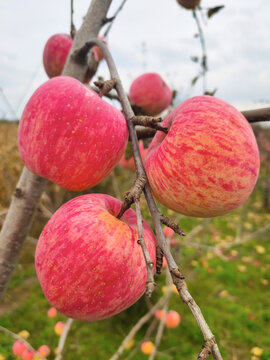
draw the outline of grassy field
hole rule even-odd
[[[167,215],[175,217],[179,220],[180,225],[188,235],[186,239],[177,238],[177,245],[172,249],[178,264],[185,276],[188,288],[201,309],[217,340],[225,360],[270,360],[270,213],[264,207],[265,202],[263,189],[266,174],[263,167],[261,177],[252,196],[244,206],[227,215],[209,220],[189,218],[175,214],[161,207],[162,211]],[[35,349],[46,343],[52,350],[57,347],[59,338],[54,331],[54,326],[57,321],[64,321],[68,319],[59,313],[56,318],[49,318],[46,313],[50,306],[42,292],[35,274],[34,263],[34,253],[37,237],[46,220],[38,213],[31,231],[31,236],[27,240],[3,302],[0,306],[0,325],[16,333],[26,329],[30,334],[28,340]],[[69,333],[63,356],[64,360],[81,359],[109,359],[115,352],[125,336],[133,326],[149,309],[149,303],[143,296],[141,300],[125,311],[109,319],[94,323],[74,322]],[[168,307],[179,312],[183,321],[174,329],[165,329],[156,359],[160,360],[181,359],[195,359],[203,343],[202,336],[187,306],[181,302],[177,294],[173,293]],[[122,196],[132,182],[131,172],[117,168],[95,191]],[[136,335],[128,350],[126,349],[121,359],[147,359],[147,356],[141,353],[139,346],[148,331],[147,340],[155,341],[158,322],[153,317]],[[14,146],[7,156],[7,151],[1,150],[6,162],[17,167],[13,172],[11,185],[6,181],[0,184],[2,190],[0,196],[2,210],[7,207],[6,192],[11,190],[21,167]],[[48,185],[42,203],[50,208],[59,206],[60,201],[67,201],[74,193],[63,192],[53,185]],[[14,340],[8,335],[0,332],[0,354],[6,359],[14,359],[11,350]],[[156,278],[158,286],[151,299],[153,305],[164,293],[165,275]],[[263,351],[261,356],[252,358],[251,349],[259,346]],[[144,209],[144,218],[149,219],[148,213]],[[47,359],[52,359],[56,356],[52,353]],[[6,170],[11,168],[4,164]]]

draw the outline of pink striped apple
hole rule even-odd
[[[152,191],[157,200],[174,211],[190,216],[205,217],[211,217],[227,213],[244,203],[251,193],[255,185],[259,171],[259,152],[253,131],[246,119],[231,105],[219,99],[209,96],[197,96],[183,102],[165,119],[163,125],[170,127],[168,135],[158,132],[150,145],[145,162],[145,167]]]
[[[128,132],[125,119],[121,112],[102,99],[94,92],[73,78],[61,76],[47,81],[37,89],[28,102],[23,112],[19,127],[18,144],[21,158],[28,169],[39,176],[44,177],[69,190],[82,190],[94,186],[107,176],[123,155],[128,139]]]
[[[56,34],[50,37],[46,43],[43,53],[43,62],[44,68],[49,78],[61,75],[63,69],[69,53],[73,43],[73,41],[70,35],[60,33],[62,34]]]
[[[158,74],[154,73],[145,73],[135,79],[132,83],[129,91],[129,95],[130,99],[133,104],[142,108],[143,112],[147,115],[156,115],[166,109],[170,104],[172,100],[172,92],[168,86],[164,81]]]
[[[45,295],[49,301],[55,308],[69,317],[82,320],[94,321],[106,318],[118,313],[130,306],[142,296],[145,290],[147,278],[146,267],[141,247],[137,242],[138,238],[136,213],[131,209],[127,210],[120,220],[116,217],[121,207],[121,202],[111,196],[100,194],[88,194],[76,198],[63,205],[51,218],[42,232],[37,245],[35,259],[37,275]],[[146,245],[153,263],[155,264],[156,241],[149,225],[144,221],[143,226]]]

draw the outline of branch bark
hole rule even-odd
[[[62,359],[62,355],[63,351],[67,336],[69,332],[71,326],[74,320],[70,318],[69,318],[65,325],[64,329],[60,337],[57,349],[57,357],[56,355],[55,360],[60,360]]]
[[[33,174],[24,167],[21,175],[0,234],[0,301],[3,296],[11,276],[16,264],[25,239],[30,227],[36,207],[42,193],[45,182],[43,178]],[[91,4],[81,27],[75,36],[71,53],[74,49],[82,47],[87,40],[97,35],[103,24],[103,20],[106,16],[112,0],[92,0]],[[86,59],[84,64],[77,63],[73,62],[70,55],[63,71],[62,75],[71,76],[82,82],[88,65]]]
[[[223,360],[216,342],[215,338],[206,322],[200,309],[188,291],[184,282],[184,277],[180,272],[176,263],[171,253],[163,232],[160,219],[160,214],[152,195],[148,181],[147,181],[144,188],[144,193],[152,218],[158,245],[166,258],[170,273],[173,281],[176,286],[182,300],[188,305],[203,335],[206,344],[210,346],[212,354],[215,360]],[[125,115],[132,145],[133,155],[136,168],[137,178],[147,178],[141,157],[135,127],[132,120],[134,116],[132,109],[123,87],[113,59],[110,52],[105,44],[99,40],[94,39],[87,43],[88,48],[94,45],[98,45],[102,51],[110,72],[111,78],[116,79],[116,90],[123,108],[124,115]]]

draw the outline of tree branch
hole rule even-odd
[[[176,263],[171,253],[163,232],[160,219],[160,214],[152,195],[148,182],[145,183],[144,192],[155,230],[158,245],[166,258],[167,262],[173,281],[176,286],[182,300],[187,304],[194,316],[206,342],[211,342],[211,348],[212,354],[215,360],[221,360],[222,357],[216,344],[214,336],[204,318],[200,309],[188,291],[183,280],[184,278],[180,272]],[[90,41],[89,45],[96,45],[100,47],[102,51],[110,72],[111,78],[116,79],[116,90],[120,99],[126,119],[130,137],[132,144],[133,155],[136,168],[137,178],[143,177],[147,179],[140,153],[135,127],[132,121],[134,114],[123,87],[113,59],[106,45],[102,41],[94,39]]]
[[[122,354],[125,348],[125,347],[129,342],[141,328],[154,314],[156,310],[162,306],[166,300],[170,295],[167,292],[167,294],[160,298],[158,302],[141,318],[139,320],[132,328],[126,337],[125,337],[120,346],[116,352],[109,360],[117,360]]]
[[[0,325],[0,331],[1,331],[9,335],[16,340],[20,341],[20,342],[25,344],[27,346],[28,350],[30,350],[35,353],[35,356],[42,360],[47,360],[33,348],[30,343],[29,343],[22,337],[15,333]]]
[[[245,116],[249,123],[254,123],[261,122],[270,121],[270,107],[266,107],[268,108],[264,108],[256,109],[252,110],[242,111],[242,114]]]
[[[140,201],[137,197],[135,200],[135,205],[137,220],[138,235],[139,237],[138,242],[141,246],[146,264],[147,272],[147,276],[146,295],[151,298],[152,292],[153,292],[156,285],[154,281],[153,273],[153,269],[154,265],[152,261],[151,260],[148,250],[145,243],[143,231],[143,221],[141,213],[140,205]]]
[[[69,318],[66,323],[63,331],[60,337],[57,349],[57,357],[56,355],[55,360],[61,360],[62,358],[62,354],[66,340],[68,334],[71,326],[74,320],[70,318]]]

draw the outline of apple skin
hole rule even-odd
[[[163,125],[170,127],[168,135],[158,132],[151,142],[145,161],[145,167],[152,192],[158,201],[169,208],[184,215],[199,217],[213,217],[227,213],[244,203],[253,190],[259,173],[259,151],[253,131],[245,117],[231,105],[219,99],[209,96],[197,96],[183,102],[164,120]]]
[[[124,168],[134,172],[136,171],[135,165],[134,158],[132,157],[128,159],[125,159],[125,155],[124,154],[120,160],[119,165],[120,165]],[[139,141],[139,148],[142,160],[143,162],[145,158],[148,150],[149,149],[145,149],[144,146],[143,141]]]
[[[71,77],[61,76],[47,81],[36,90],[26,105],[19,125],[18,140],[19,152],[22,160],[26,167],[35,174],[44,177],[69,190],[83,190],[94,186],[107,176],[123,155],[128,139],[128,130],[124,116],[120,111],[102,99],[93,91]]]
[[[71,36],[67,34],[55,34],[49,38],[45,46],[43,53],[43,62],[44,68],[49,78],[55,77],[61,75],[63,69],[69,53],[73,43]]]
[[[129,92],[129,96],[132,103],[133,104],[142,108],[143,112],[147,115],[153,116],[158,114],[167,108],[170,104],[172,100],[172,92],[168,86],[163,80],[157,73],[145,73],[135,79],[132,83]]]
[[[200,4],[200,0],[177,0],[178,3],[183,7],[187,9],[194,9]]]
[[[121,201],[110,196],[101,194],[87,194],[76,198],[63,205],[51,218],[40,235],[35,254],[36,271],[42,288],[46,297],[53,306],[68,317],[88,321],[94,321],[106,318],[118,313],[135,303],[145,292],[147,277],[146,266],[141,247],[137,242],[138,238],[136,213],[131,209],[127,210],[119,221],[116,217],[121,207]],[[147,223],[143,222],[145,241],[152,261],[155,266],[156,252],[156,241],[151,229]]]

